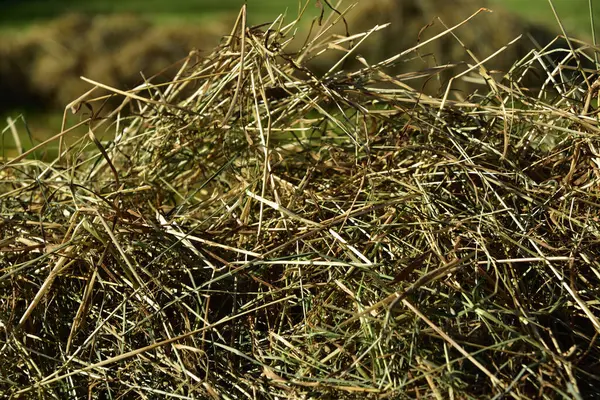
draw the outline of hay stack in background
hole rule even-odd
[[[482,7],[487,7],[494,12],[480,14],[466,25],[456,30],[455,34],[463,42],[464,46],[450,34],[421,48],[412,58],[403,60],[387,72],[394,74],[400,74],[452,63],[466,62],[470,64],[476,63],[467,53],[465,47],[473,52],[481,61],[511,42],[519,35],[523,35],[522,39],[485,64],[488,69],[498,71],[495,76],[498,77],[509,71],[515,61],[521,59],[535,47],[532,38],[543,46],[547,44],[555,38],[556,34],[538,26],[530,24],[499,6],[483,0],[381,0],[373,1],[361,0],[347,15],[347,22],[351,33],[367,31],[376,25],[391,23],[389,27],[373,35],[359,48],[358,53],[371,63],[385,59],[425,41],[437,35],[446,29],[438,19],[438,17],[449,27],[462,22]],[[436,79],[418,79],[409,81],[412,86],[431,94],[436,92],[447,83],[449,78],[466,69],[466,65],[462,64],[441,73]],[[472,85],[463,80],[453,83],[453,89],[462,91],[463,96],[474,89],[482,87],[481,83]],[[313,64],[315,69],[321,73],[325,72],[333,61],[321,56]],[[539,86],[544,73],[540,71],[537,79],[531,70],[527,81],[521,83],[525,86]],[[341,67],[352,70],[362,66],[353,56]],[[340,36],[345,34],[344,25],[339,24],[336,31]],[[346,7],[354,2],[348,1],[343,3]],[[326,54],[332,59],[334,51]]]
[[[143,82],[142,71],[148,77],[161,71],[167,66],[184,57],[193,49],[211,49],[225,32],[225,26],[216,21],[208,29],[190,25],[183,28],[176,26],[155,26],[142,18],[130,15],[108,15],[90,16],[79,14],[69,14],[19,35],[5,34],[0,49],[0,110],[35,107],[60,109],[88,89],[89,85],[81,80],[81,76],[123,88],[131,88]],[[163,81],[170,80],[174,71],[163,73]]]

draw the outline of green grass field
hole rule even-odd
[[[590,9],[588,0],[552,0],[557,12],[569,35],[583,35],[591,37]],[[556,30],[557,24],[555,17],[549,4],[548,0],[495,0],[496,3],[500,4],[508,9],[517,13],[530,20],[551,28]],[[596,32],[600,27],[600,4],[596,1],[591,0],[594,6],[593,13],[595,17]]]
[[[101,0],[92,0],[85,2],[79,2],[67,0],[57,0],[51,1],[37,0],[9,2],[3,8],[0,18],[0,26],[12,28],[26,26],[56,17],[66,12],[105,13],[133,13],[144,16],[159,22],[199,21],[203,23],[216,15],[228,14],[237,11],[244,2],[240,0],[203,0],[199,1],[181,0],[175,0],[167,2],[158,0],[143,1],[139,0],[111,1]],[[250,23],[257,24],[274,17],[288,9],[295,14],[298,7],[298,0],[250,0],[248,6]]]
[[[156,21],[174,22],[183,20],[204,22],[216,15],[234,12],[245,2],[241,0],[172,0],[168,2],[157,0],[125,0],[121,1],[91,0],[84,2],[69,0],[45,0],[11,1],[3,1],[0,17],[0,26],[12,28],[26,26],[55,17],[65,12],[113,13],[128,12],[146,16]],[[588,0],[553,0],[556,9],[567,28],[580,35],[590,35],[589,4]],[[547,0],[492,0],[496,3],[529,19],[548,26],[556,27],[555,19]],[[250,23],[261,23],[289,9],[294,14],[298,7],[298,0],[248,0],[249,17]],[[315,12],[317,7],[309,5],[309,11]],[[600,7],[597,5],[596,16]]]

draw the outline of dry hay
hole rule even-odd
[[[424,95],[386,74],[389,62],[350,73],[331,74],[320,81],[304,69],[302,62],[323,49],[348,45],[348,40],[320,36],[296,54],[286,54],[286,44],[296,26],[276,24],[240,31],[197,64],[187,63],[172,83],[124,92],[112,89],[134,113],[81,121],[90,125],[90,134],[64,150],[61,157],[48,163],[20,156],[0,166],[0,332],[0,392],[45,397],[159,397],[233,399],[319,398],[342,399],[387,398],[557,398],[593,395],[598,384],[600,315],[599,215],[600,141],[593,89],[584,84],[595,77],[579,70],[579,80],[566,82],[558,99],[553,89],[533,98],[518,88],[491,82],[489,92],[457,102]],[[80,109],[97,108],[105,99],[87,99]],[[111,139],[100,143],[93,132],[111,131]]]

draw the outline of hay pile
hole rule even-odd
[[[599,214],[600,140],[596,110],[596,77],[579,70],[578,79],[563,82],[560,73],[550,75],[554,88],[533,98],[515,81],[491,81],[487,95],[471,95],[461,102],[426,96],[387,74],[395,60],[317,79],[303,65],[316,53],[359,43],[365,36],[329,38],[327,21],[298,54],[285,53],[296,23],[245,29],[240,17],[231,37],[198,64],[185,63],[174,81],[124,92],[108,88],[124,101],[110,118],[99,120],[88,110],[97,110],[104,98],[73,104],[91,131],[51,162],[35,161],[24,154],[0,166],[0,392],[9,395],[70,398],[140,397],[237,399],[492,398],[560,398],[592,395],[599,382],[600,228]],[[95,135],[102,130],[112,132],[111,139],[99,143]],[[525,66],[539,63],[532,57],[520,61]],[[433,76],[437,70],[423,70],[414,73]],[[397,59],[414,57],[415,48]]]

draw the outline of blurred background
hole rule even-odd
[[[64,106],[92,87],[78,77],[84,76],[117,88],[129,89],[185,56],[194,48],[208,53],[230,29],[244,1],[234,0],[0,0],[0,126],[3,130],[0,146],[4,151],[14,145],[6,127],[6,121],[27,121],[28,141],[33,143],[57,131]],[[461,21],[481,7],[488,7],[495,12],[482,14],[457,34],[481,59],[506,44],[520,34],[525,34],[523,39],[490,63],[490,68],[506,71],[514,61],[528,52],[535,40],[544,46],[560,32],[548,0],[360,0],[348,17],[350,32],[355,33],[369,29],[376,23],[392,22],[392,26],[367,42],[360,53],[370,62],[375,62],[416,44],[420,30],[438,15],[449,25]],[[552,0],[569,35],[591,41],[590,1],[600,10],[600,0]],[[286,13],[289,21],[298,14],[299,0],[248,0],[248,24],[259,24],[271,21],[279,14]],[[446,38],[423,50],[434,56],[401,66],[395,73],[422,68],[467,58],[464,50],[453,38]],[[307,27],[319,13],[318,0],[301,0],[309,2],[303,26]],[[332,61],[325,58],[310,67],[317,73],[325,71]],[[422,34],[421,39],[433,36],[444,28],[438,23]],[[340,9],[344,9],[356,0],[342,1]],[[170,71],[163,71],[163,79],[168,79]],[[353,68],[352,61],[346,67]]]

